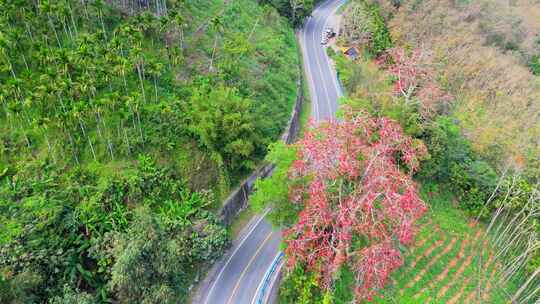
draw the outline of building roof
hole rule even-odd
[[[343,53],[353,59],[356,59],[359,54],[359,53],[356,47],[352,46],[348,46],[350,47],[341,47],[340,49],[342,52]]]

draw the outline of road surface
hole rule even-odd
[[[215,277],[207,283],[206,288],[202,293],[202,304],[249,304],[256,303],[263,287],[263,280],[267,271],[271,266],[279,252],[279,245],[281,241],[281,232],[273,229],[265,219],[264,214],[253,218],[244,230],[244,232],[216,271],[210,275]],[[335,73],[331,67],[324,48],[321,44],[322,34],[338,7],[347,1],[345,0],[328,0],[321,3],[314,11],[311,18],[307,20],[303,30],[298,33],[304,59],[304,68],[312,102],[312,116],[316,121],[333,118],[338,106],[337,102],[341,94]]]
[[[313,12],[312,17],[308,19],[303,30],[300,33],[300,40],[302,48],[304,60],[304,69],[309,87],[312,104],[312,118],[317,121],[321,120],[334,118],[338,107],[338,100],[342,95],[342,91],[335,72],[326,53],[326,48],[321,45],[322,34],[326,27],[333,25],[333,17],[338,8],[348,0],[329,0],[321,3],[321,5]],[[339,29],[334,28],[335,32]]]

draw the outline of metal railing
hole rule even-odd
[[[270,267],[265,274],[262,285],[262,287],[260,290],[255,303],[260,304],[265,304],[266,294],[271,286],[270,285],[270,281],[272,277],[273,274],[278,270],[278,266],[279,266],[284,256],[284,252],[279,252],[279,253],[275,258]]]

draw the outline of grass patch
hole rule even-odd
[[[248,223],[253,217],[256,213],[255,212],[251,206],[248,206],[248,207],[241,211],[231,224],[229,227],[229,231],[231,236],[231,239],[237,239],[237,238],[242,230]]]
[[[299,120],[300,127],[299,130],[297,138],[298,137],[299,138],[303,137],[305,131],[310,117],[311,117],[311,108],[312,106],[310,94],[305,81],[304,81],[302,86],[303,94],[303,99]],[[306,79],[305,76],[304,79]]]

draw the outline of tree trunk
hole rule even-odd
[[[155,101],[157,104],[158,100],[158,96],[157,83],[156,76],[153,76],[154,87],[155,95]]]
[[[213,72],[213,63],[216,49],[217,45],[217,41],[218,37],[216,34],[214,41],[214,43],[212,53],[211,59],[209,67],[209,72]]]
[[[53,23],[49,13],[47,13],[47,15],[50,26],[53,30],[57,43],[58,47],[61,48],[61,43],[55,27]]]
[[[146,98],[144,87],[142,72],[141,68],[139,64],[137,64],[136,67],[138,74],[140,85],[141,91],[143,98],[144,104],[146,104],[147,103]]]

